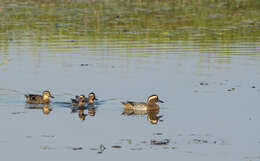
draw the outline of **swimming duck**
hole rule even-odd
[[[163,103],[165,103],[159,99],[157,95],[152,95],[148,97],[147,102],[148,103],[142,102],[131,102],[133,101],[120,102],[124,105],[124,109],[127,110],[133,111],[135,114],[135,111],[146,111],[152,109],[159,109],[159,107],[156,103],[158,102]]]
[[[96,97],[94,92],[90,92],[92,93],[89,93],[87,100],[88,105],[94,104],[94,101],[99,99],[96,98]]]
[[[50,103],[50,99],[48,98],[52,97],[50,98],[54,98],[50,93],[49,91],[45,91],[41,94],[43,95],[39,95],[31,94],[25,95],[26,99],[26,103],[31,104],[46,104]]]
[[[85,100],[85,102],[89,105],[94,104],[94,101],[99,99],[96,98],[96,97],[94,92],[93,92],[89,93],[89,94],[87,98],[83,95],[80,95],[83,96],[84,96]],[[78,104],[80,96],[79,96],[75,96],[75,99],[71,99],[73,104]]]
[[[79,95],[81,96],[76,96],[75,99],[70,99],[72,100],[72,104],[73,106],[84,107],[86,103],[86,99],[84,95]]]

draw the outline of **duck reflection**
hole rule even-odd
[[[77,111],[79,119],[83,121],[84,120],[85,120],[87,115],[94,117],[96,114],[96,107],[90,106],[91,107],[86,106],[88,107],[73,107],[71,112],[74,113],[76,113]],[[85,114],[85,110],[89,111],[88,112],[88,114]]]
[[[28,104],[24,107],[27,109],[41,109],[43,113],[43,114],[48,115],[50,114],[52,110],[48,104],[42,105],[34,105]]]
[[[83,121],[84,119],[85,121],[85,119],[87,115],[87,114],[84,113],[85,108],[83,107],[79,107],[78,112],[79,119]]]
[[[162,116],[158,115],[159,113],[159,109],[155,110],[148,110],[147,113],[147,119],[150,123],[155,124],[157,124],[160,119]]]
[[[49,115],[52,110],[49,106],[50,105],[44,105],[42,108],[43,115],[44,114]]]
[[[122,113],[124,115],[147,115],[147,120],[151,123],[153,124],[157,124],[160,119],[161,118],[163,117],[160,115],[159,114],[159,109],[155,109],[141,110],[135,111],[137,110],[127,109],[125,108]]]
[[[89,116],[95,116],[96,112],[96,108],[88,108],[88,112]]]
[[[84,113],[85,109],[89,110],[88,111],[88,115],[90,116],[93,116],[91,117],[95,116],[96,112],[96,108],[90,107],[92,108],[88,108],[80,107],[78,109],[78,115],[80,119],[81,120],[85,120],[86,116],[87,116],[87,114]]]

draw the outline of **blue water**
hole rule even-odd
[[[164,41],[158,40],[137,42],[128,40],[123,41],[105,39],[93,41],[88,39],[77,41],[64,40],[55,42],[45,41],[34,43],[26,39],[24,40],[15,40],[9,43],[8,49],[0,48],[0,63],[8,59],[7,63],[0,65],[0,142],[1,160],[36,160],[40,161],[75,160],[109,160],[116,159],[131,160],[135,159],[156,160],[162,159],[171,160],[225,160],[230,161],[259,160],[260,136],[259,122],[260,72],[260,43],[254,42],[244,42],[225,45],[215,41],[204,43],[193,41]],[[121,115],[123,108],[119,101],[146,101],[148,96],[156,93],[165,103],[160,104],[160,110],[158,115],[162,116],[157,124],[151,124],[147,119],[147,115]],[[87,94],[94,91],[99,99],[100,104],[96,105],[95,116],[90,116],[87,108],[84,112],[86,116],[84,121],[80,120],[78,112],[71,112],[70,99],[79,94]],[[39,94],[44,90],[50,90],[55,97],[49,107],[53,110],[48,114],[44,114],[41,108],[35,109],[26,108],[24,94],[31,93]],[[152,139],[158,140],[169,139],[170,143],[166,145],[150,145]],[[103,144],[106,148],[102,154],[98,153],[100,144]],[[111,148],[116,145],[122,148]],[[72,148],[83,148],[77,151]]]

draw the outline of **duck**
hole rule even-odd
[[[80,95],[83,96],[84,96],[85,100],[85,102],[89,105],[93,105],[96,99],[97,101],[98,99],[96,97],[94,92],[93,92],[89,93],[89,94],[87,98],[83,95]],[[78,104],[80,96],[79,96],[75,96],[75,99],[71,99],[73,104]]]
[[[79,95],[81,96],[76,96],[75,99],[70,99],[72,100],[72,104],[73,106],[84,107],[86,103],[86,100],[85,95]]]
[[[48,98],[53,98],[55,97],[51,95],[50,91],[43,91],[42,95],[32,94],[27,94],[25,95],[26,101],[26,103],[31,104],[48,104],[50,103],[50,99]]]
[[[92,93],[89,93],[87,100],[88,105],[93,105],[95,101],[95,100],[99,100],[96,98],[96,96],[94,92],[90,92]]]
[[[123,104],[124,108],[124,111],[127,111],[133,113],[137,113],[135,112],[139,113],[140,111],[144,111],[146,114],[147,110],[155,110],[159,109],[159,104],[158,106],[157,102],[164,103],[162,100],[161,101],[157,95],[152,95],[148,97],[147,102],[134,102],[130,101],[122,102],[120,103]]]

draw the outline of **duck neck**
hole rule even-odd
[[[88,98],[88,104],[94,104],[94,99],[92,98]]]
[[[147,103],[148,107],[148,108],[155,109],[155,108],[159,108],[159,107],[156,103],[155,101],[150,101]]]
[[[83,107],[85,104],[85,102],[83,101],[79,101],[78,105],[79,107]]]
[[[49,100],[49,96],[45,95],[43,95],[43,100]]]
[[[149,105],[156,105],[156,102],[153,100],[151,100],[146,103]]]

